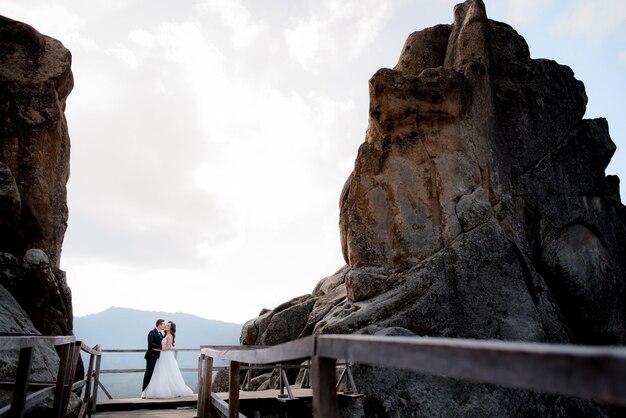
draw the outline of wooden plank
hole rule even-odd
[[[0,350],[16,350],[27,347],[46,347],[44,346],[62,345],[72,343],[76,340],[74,336],[44,336],[34,335],[30,336],[24,335],[17,336],[3,335],[0,338]]]
[[[69,406],[69,401],[72,391],[73,382],[75,377],[76,372],[78,363],[81,358],[81,349],[80,344],[76,343],[71,345],[74,347],[71,351],[71,359],[70,366],[65,382],[65,387],[63,395],[63,401],[61,411],[64,418]]]
[[[98,345],[93,348],[90,347],[83,342],[81,340],[80,345],[81,350],[89,354],[94,356],[98,356],[102,354],[98,347],[100,346]]]
[[[211,406],[212,392],[212,380],[213,362],[213,358],[209,357],[203,356],[204,361],[204,365],[203,384],[199,390],[201,390],[201,399],[198,408],[202,412],[202,416],[199,411],[198,418],[209,418],[211,414],[210,410]]]
[[[147,409],[151,409],[152,408],[161,410],[171,408],[188,407],[197,405],[198,399],[199,398],[195,395],[183,397],[162,399],[153,399],[133,398],[102,400],[98,402],[98,412],[105,411],[123,411]]]
[[[314,356],[311,361],[311,376],[313,392],[313,418],[338,418],[338,405],[335,387],[335,378],[336,360],[332,358]]]
[[[100,385],[100,372],[102,355],[98,355],[96,359],[95,374],[94,372],[93,395],[91,402],[90,413],[95,413],[97,405],[98,389]],[[97,351],[101,351],[101,346],[96,344],[95,348]]]
[[[269,389],[267,390],[255,391],[240,391],[239,396],[240,401],[246,400],[271,399],[280,399],[280,389]],[[313,391],[309,388],[292,388],[292,391],[294,399],[303,398],[313,398]],[[226,401],[230,400],[229,399],[229,392],[216,392],[217,396]]]
[[[14,418],[22,418],[26,404],[26,400],[28,387],[28,381],[30,377],[30,372],[33,349],[32,347],[24,347],[20,349],[17,370],[15,386],[13,392],[13,397],[9,417]]]
[[[64,416],[62,409],[64,401],[64,397],[69,371],[71,367],[74,342],[61,346],[59,366],[57,374],[57,379],[53,404],[53,416],[60,418]]]
[[[309,358],[314,355],[315,345],[315,336],[309,336],[297,340],[274,346],[260,348],[253,346],[202,346],[201,352],[209,356],[221,359],[235,361],[242,363],[261,364],[277,363],[294,360]]]
[[[240,363],[235,361],[230,361],[229,382],[229,418],[237,418],[239,414],[239,395],[240,367]]]
[[[318,355],[379,366],[392,367],[424,373],[464,379],[516,388],[535,390],[594,399],[602,402],[626,405],[626,347],[591,347],[551,344],[418,337],[388,337],[345,335],[341,336],[318,336]]]
[[[103,353],[145,353],[147,349],[143,348],[138,348],[136,349],[101,349],[100,351]],[[200,352],[200,347],[196,348],[178,348],[174,349],[174,351],[181,352]]]
[[[220,398],[216,393],[211,393],[211,401],[212,405],[216,408],[216,410],[225,416],[229,416],[231,418],[230,411],[230,405]],[[238,412],[234,417],[239,418],[246,418],[246,416]]]

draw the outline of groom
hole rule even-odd
[[[146,361],[146,368],[143,381],[143,386],[142,391],[146,389],[151,379],[155,366],[156,362],[160,355],[160,351],[155,351],[155,349],[160,350],[163,337],[162,333],[165,327],[165,321],[159,318],[156,322],[156,328],[150,331],[147,338],[148,344],[148,348],[144,357]]]

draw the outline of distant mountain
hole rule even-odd
[[[102,312],[74,318],[74,333],[78,340],[84,341],[89,346],[100,344],[102,349],[147,349],[147,333],[155,327],[156,319],[161,318],[176,323],[177,329],[175,349],[199,349],[200,345],[238,345],[242,325],[203,318],[185,313],[171,313],[112,307]],[[107,389],[115,398],[140,397],[142,373],[115,374],[102,373],[101,380]],[[107,353],[103,355],[101,369],[137,369],[145,367],[144,352],[139,353]],[[196,368],[198,352],[178,352],[177,357],[180,368]],[[197,372],[184,372],[183,376],[190,387],[196,392]],[[106,396],[102,394],[98,397],[103,400]]]
[[[242,325],[203,318],[185,313],[171,313],[139,310],[126,308],[111,307],[102,312],[74,318],[74,333],[78,339],[91,346],[99,344],[104,348],[147,348],[147,333],[155,327],[156,320],[160,318],[175,322],[177,327],[176,342],[176,348],[195,348],[206,344],[238,345]]]

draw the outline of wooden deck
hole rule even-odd
[[[197,414],[196,408],[184,408],[182,409],[175,409],[171,410],[167,409],[159,410],[148,410],[144,409],[129,411],[96,412],[93,416],[100,418],[112,418],[135,417],[167,418],[195,418]]]
[[[103,400],[98,401],[95,417],[102,418],[141,417],[166,418],[190,418],[196,416],[197,394],[192,396],[166,399],[148,399],[134,398]],[[289,399],[279,397],[281,391],[277,390],[266,390],[262,391],[240,391],[239,396],[240,401],[253,400],[258,400],[277,399],[281,401]],[[292,388],[292,392],[295,399],[312,398],[312,391],[310,388],[304,389],[296,388]],[[228,392],[220,392],[216,394],[223,400],[228,401]]]

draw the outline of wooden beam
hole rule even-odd
[[[240,363],[235,361],[230,361],[229,382],[229,418],[238,418],[239,414],[239,395],[240,367]]]
[[[294,360],[307,359],[314,355],[315,345],[315,336],[310,336],[271,347],[243,346],[201,346],[201,352],[212,357],[226,360],[237,361],[241,363],[262,364],[277,363]]]
[[[47,347],[55,345],[56,346],[72,343],[76,341],[75,336],[56,336],[26,335],[13,336],[5,334],[5,335],[0,336],[0,350],[18,350],[27,347]]]
[[[62,345],[59,356],[59,366],[57,374],[57,378],[53,404],[53,415],[57,418],[62,418],[64,414],[63,414],[62,410],[67,378],[72,361],[71,355],[72,357],[74,343]]]
[[[313,391],[313,418],[338,418],[338,405],[335,387],[335,376],[336,360],[332,358],[313,356],[311,363],[311,384]]]
[[[211,412],[212,386],[212,381],[213,359],[214,358],[202,355],[204,365],[203,370],[203,384],[201,388],[201,399],[199,399],[199,408],[202,412],[202,415],[198,414],[198,418],[210,418]]]
[[[28,388],[28,381],[30,377],[30,372],[33,349],[32,347],[24,347],[20,349],[18,363],[16,379],[9,418],[22,418],[26,404],[26,400]]]
[[[391,367],[423,373],[457,378],[498,385],[593,399],[603,402],[626,405],[626,348],[532,343],[421,337],[386,337],[355,335],[318,336],[317,348],[320,356],[339,358],[349,361],[385,367]]]

